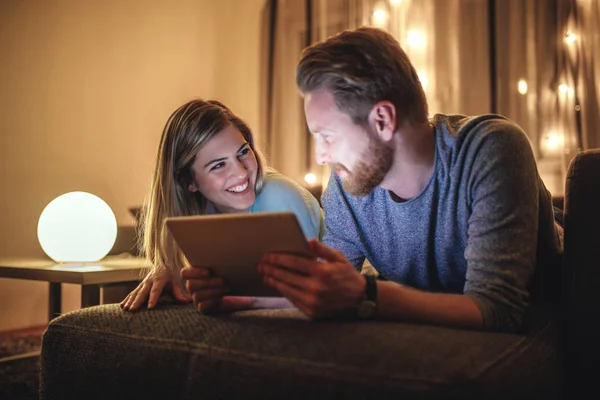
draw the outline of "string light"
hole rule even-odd
[[[520,94],[523,95],[527,94],[528,90],[528,85],[526,81],[527,80],[522,79],[518,81],[517,89]]]

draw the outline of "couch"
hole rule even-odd
[[[40,399],[183,399],[276,398],[297,399],[314,398],[367,399],[405,398],[436,399],[535,399],[578,398],[594,386],[600,351],[597,312],[600,305],[600,232],[600,149],[579,154],[570,164],[565,193],[565,252],[563,260],[562,299],[559,306],[540,304],[532,307],[522,334],[484,332],[402,322],[341,320],[311,321],[295,310],[256,310],[217,315],[203,315],[191,305],[162,305],[152,311],[125,313],[115,304],[96,306],[62,315],[51,322],[44,335],[41,356]]]

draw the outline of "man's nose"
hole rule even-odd
[[[329,161],[329,154],[327,150],[326,152],[325,146],[319,145],[318,142],[315,146],[315,154],[316,162],[320,165],[324,165],[328,163]]]

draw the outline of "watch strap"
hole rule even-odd
[[[373,318],[376,312],[377,306],[377,284],[375,276],[364,274],[365,282],[365,292],[363,298],[360,302],[357,307],[357,318],[365,320]]]
[[[364,276],[366,281],[365,292],[365,299],[376,303],[377,301],[377,286],[376,277],[373,275],[366,274],[362,276]]]

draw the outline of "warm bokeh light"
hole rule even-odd
[[[376,8],[372,15],[372,24],[377,27],[384,27],[387,25],[388,17],[388,13],[385,9],[381,8]]]
[[[570,86],[564,83],[558,86],[558,90],[562,95],[566,94],[570,97],[572,97],[574,94],[574,89]]]
[[[390,0],[390,3],[394,6],[396,6],[402,3],[402,0]]]
[[[575,42],[577,39],[577,35],[571,32],[567,32],[567,33],[565,36],[564,40],[567,44],[571,44]]]
[[[46,206],[39,217],[37,230],[39,243],[46,254],[56,262],[95,262],[105,257],[112,248],[117,236],[117,222],[113,212],[106,202],[97,196],[86,192],[77,191],[64,194],[57,197]]]
[[[416,48],[421,48],[425,47],[426,43],[426,39],[425,35],[422,31],[413,29],[408,31],[406,40],[408,45],[411,47]]]
[[[305,182],[310,185],[312,185],[316,183],[317,179],[316,175],[313,173],[307,173],[304,178]]]
[[[544,138],[542,145],[544,152],[549,153],[557,153],[563,146],[563,136],[558,133],[553,131],[548,133]]]
[[[558,90],[562,93],[564,94],[567,93],[569,88],[568,85],[563,83],[558,86]]]
[[[518,83],[517,88],[519,93],[522,95],[524,95],[528,93],[528,85],[526,80],[522,79],[518,81]]]

